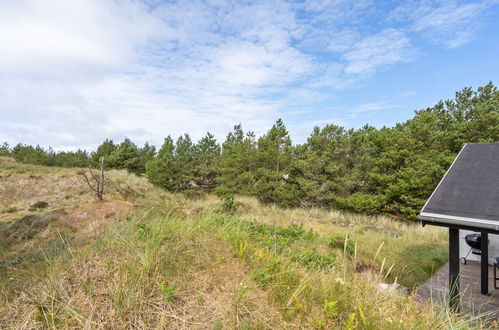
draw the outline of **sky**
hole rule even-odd
[[[499,0],[455,1],[353,1],[333,0],[276,1],[272,0],[254,1],[65,0],[0,0],[0,142],[52,146],[55,150],[94,149],[107,137],[121,142],[126,136],[139,144],[148,142],[159,146],[167,135],[175,137],[188,132],[195,141],[211,131],[221,142],[236,123],[261,136],[279,118],[283,119],[295,143],[303,143],[314,127],[334,124],[356,129],[368,123],[376,127],[389,126],[410,119],[416,110],[430,106],[442,99],[448,99],[464,87],[476,88],[490,82],[499,84]]]

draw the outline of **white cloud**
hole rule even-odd
[[[136,54],[135,50],[150,37],[166,32],[165,26],[154,16],[148,15],[145,7],[131,2],[124,2],[119,5],[109,1],[59,1],[55,0],[39,1],[22,1],[0,3],[0,70],[3,75],[25,76],[30,78],[79,80],[107,73],[111,70],[120,70],[123,65],[134,59]]]
[[[385,103],[364,103],[366,104],[361,104],[348,110],[348,112],[353,113],[378,112],[376,111],[391,109],[395,108],[398,106]]]
[[[400,62],[407,61],[410,57],[410,42],[408,38],[403,32],[393,29],[386,29],[379,33],[365,38],[353,46],[352,49],[346,52],[342,57],[348,62],[345,72],[353,74],[363,74],[370,73],[377,68],[381,66],[393,64]]]
[[[399,7],[391,14],[391,19],[402,21],[411,20],[410,30],[414,32],[420,33],[426,38],[436,43],[440,43],[444,45],[448,48],[455,48],[470,42],[483,23],[483,15],[488,8],[497,3],[497,1],[484,0],[480,1],[470,2],[448,0],[435,2],[425,1],[413,1]]]
[[[329,41],[328,50],[335,52],[343,52],[348,50],[352,48],[357,41],[359,40],[360,36],[359,32],[350,28],[351,29],[346,29],[337,33],[334,33]]]

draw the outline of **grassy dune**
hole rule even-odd
[[[428,278],[432,271],[446,262],[446,232],[435,228],[426,228],[381,217],[368,217],[318,209],[299,209],[287,210],[259,205],[254,199],[240,197],[231,206],[210,195],[185,196],[167,193],[150,185],[145,179],[119,171],[107,172],[108,184],[104,202],[96,202],[74,169],[45,168],[18,164],[4,158],[0,162],[0,328],[121,328],[125,327],[148,328],[330,328],[362,329],[480,327],[480,323],[450,313],[441,307],[417,301],[410,293],[415,286]],[[396,288],[380,289],[381,282],[402,284],[410,290],[408,295]],[[32,206],[41,200],[48,203],[44,208]]]

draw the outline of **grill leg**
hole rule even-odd
[[[461,258],[462,262],[462,264],[465,264],[463,265],[467,264],[467,259],[472,250],[471,247],[465,257],[463,257]]]

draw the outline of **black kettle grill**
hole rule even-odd
[[[470,233],[472,234],[468,234],[465,236],[465,240],[468,246],[470,246],[470,249],[465,257],[462,257],[461,260],[463,264],[466,264],[467,260],[466,259],[469,255],[471,253],[475,255],[481,255],[481,234],[479,233]]]
[[[466,264],[466,259],[468,256],[470,252],[476,255],[481,255],[481,235],[478,233],[472,233],[474,234],[469,234],[465,236],[465,240],[468,246],[470,246],[470,250],[467,254],[466,257],[461,258],[463,264]],[[495,260],[493,267],[494,271],[494,287],[496,290],[499,289],[498,280],[499,282],[499,277],[497,273],[497,272],[499,268],[499,257],[496,257]]]

